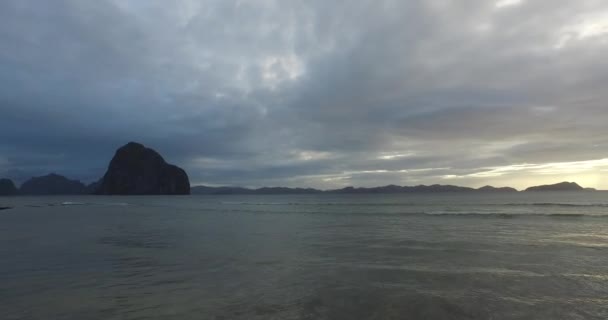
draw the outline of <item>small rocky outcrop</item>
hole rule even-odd
[[[28,180],[22,185],[19,191],[21,194],[28,195],[51,195],[84,194],[86,191],[86,186],[78,180],[72,180],[60,175],[52,173],[48,175],[39,177],[35,177]]]
[[[101,183],[97,189],[96,194],[113,195],[169,195],[190,194],[190,185],[188,176],[184,170],[176,166],[166,163],[159,153],[138,143],[131,142],[117,150],[109,165],[108,169],[102,179]]]
[[[12,180],[8,179],[0,179],[0,195],[15,195],[19,192],[18,191],[14,184]]]
[[[585,189],[576,183],[572,182],[564,182],[556,184],[536,186],[526,189],[526,191],[584,191]]]

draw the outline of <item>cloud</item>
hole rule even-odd
[[[91,182],[101,175],[115,148],[133,139],[155,148],[170,161],[186,168],[194,183],[333,187],[348,184],[365,185],[445,182],[444,176],[467,176],[459,182],[473,186],[483,182],[521,184],[548,177],[538,172],[517,172],[489,181],[470,175],[491,168],[518,165],[603,160],[608,152],[604,84],[608,79],[608,65],[601,63],[608,50],[608,34],[605,29],[608,5],[601,1],[495,1],[393,0],[347,3],[320,1],[167,1],[103,0],[92,2],[60,0],[49,3],[38,0],[10,0],[0,3],[0,143],[1,173],[22,181],[26,176],[54,171]],[[590,186],[608,187],[600,178]]]
[[[523,0],[501,0],[497,2],[496,1],[495,7],[501,9],[507,7],[521,5],[523,2]]]

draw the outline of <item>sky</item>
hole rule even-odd
[[[608,189],[608,6],[607,0],[375,0],[371,1],[281,0],[94,0],[0,0],[0,175],[20,183],[30,177],[54,172],[89,183],[100,179],[116,149],[130,141],[137,141],[160,152],[166,160],[187,170],[192,185],[289,186],[328,188],[387,185],[450,184],[477,187],[487,184],[518,187],[575,180],[584,186]]]

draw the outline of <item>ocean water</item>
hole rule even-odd
[[[413,319],[608,319],[608,192],[581,193],[354,195],[137,197],[28,197],[0,198],[0,206],[9,205],[15,209],[0,211],[0,319]]]

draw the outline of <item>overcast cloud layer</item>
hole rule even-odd
[[[514,0],[276,1],[53,0],[5,0],[0,2],[0,174],[20,182],[31,176],[55,172],[88,182],[99,179],[116,148],[133,139],[159,151],[169,162],[185,167],[193,184],[261,186],[307,186],[324,188],[394,184],[446,183],[473,186],[488,184],[522,186],[573,179],[588,187],[608,188],[608,61],[608,3],[604,0]]]

